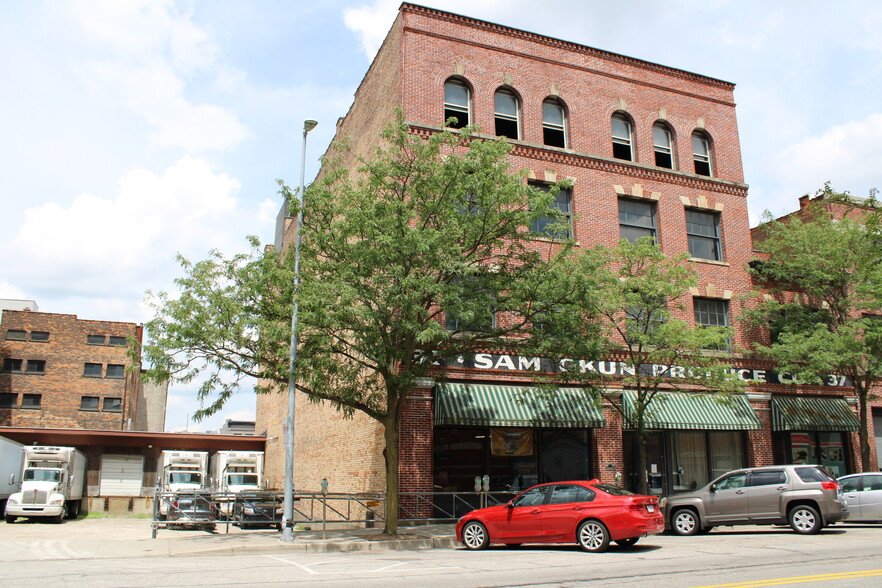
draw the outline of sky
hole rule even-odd
[[[248,250],[247,234],[272,243],[276,215],[282,204],[276,180],[299,184],[303,120],[320,122],[308,136],[305,177],[313,179],[338,119],[346,114],[358,85],[397,13],[399,0],[186,0],[0,0],[0,184],[0,298],[35,300],[42,312],[73,314],[85,319],[146,323],[153,315],[144,300],[147,291],[174,291],[173,280],[181,275],[176,255],[199,261],[215,248],[228,255]],[[617,0],[424,0],[416,3],[733,82],[751,222],[768,210],[777,216],[798,209],[797,198],[830,183],[861,197],[882,184],[882,5],[874,0]],[[189,418],[198,407],[194,386],[170,386],[166,430],[214,431],[226,420],[254,417],[255,397],[249,390],[232,399],[222,411],[198,423]]]

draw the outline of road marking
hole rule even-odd
[[[320,573],[315,571],[314,571],[307,567],[301,565],[296,562],[292,561],[282,558],[270,555],[265,555],[263,556],[272,559],[295,566],[304,571],[310,574],[315,575]]]
[[[362,573],[381,573],[389,571],[393,569],[397,572],[420,572],[457,569],[463,569],[459,567],[452,567],[436,565],[430,565],[417,568],[401,568],[400,566],[406,565],[413,562],[407,561],[395,561],[376,569],[348,570],[336,570],[319,571],[311,568],[320,565],[330,565],[344,562],[344,558],[321,561],[312,563],[310,567],[285,558],[269,555],[264,555],[264,557],[294,566],[312,575],[346,575]],[[351,568],[354,562],[348,559],[345,563]],[[363,562],[365,567],[371,562]]]
[[[872,570],[836,573],[810,576],[804,576],[734,583],[702,586],[697,588],[751,588],[780,585],[784,584],[839,580],[878,576],[882,576],[882,569]]]

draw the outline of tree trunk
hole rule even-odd
[[[859,417],[860,421],[859,428],[859,441],[861,465],[859,471],[869,471],[870,459],[870,450],[868,430],[869,425],[867,399],[869,390],[867,386],[859,384],[855,386],[859,403]]]
[[[386,472],[386,480],[385,535],[397,535],[398,525],[399,498],[398,494],[399,480],[399,434],[398,415],[394,411],[385,419],[384,426],[385,449],[384,453]]]
[[[638,493],[644,495],[648,495],[649,491],[648,483],[647,468],[646,434],[641,428],[637,432],[638,452],[639,456],[638,461]]]

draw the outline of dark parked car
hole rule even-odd
[[[587,552],[604,552],[612,540],[625,547],[631,547],[642,537],[663,532],[664,524],[657,498],[633,494],[616,486],[593,480],[549,483],[529,488],[505,504],[475,510],[460,518],[456,526],[456,539],[470,549],[483,549],[491,543],[518,545],[525,543],[574,543]]]
[[[232,516],[233,524],[241,528],[281,528],[283,506],[280,495],[268,492],[245,492],[237,494],[232,510]]]
[[[669,529],[676,535],[691,535],[708,532],[717,525],[764,524],[789,524],[795,532],[805,534],[817,533],[825,526],[844,519],[850,515],[842,501],[840,485],[822,467],[815,465],[780,465],[736,470],[723,475],[697,491],[671,496],[663,502]]]
[[[841,477],[837,480],[842,486],[843,499],[850,513],[847,521],[852,522],[856,521],[865,522],[882,522],[882,472],[869,472],[849,475]]]
[[[190,491],[177,493],[171,498],[167,518],[169,528],[199,528],[214,531],[218,514],[218,508],[216,503],[209,492]]]

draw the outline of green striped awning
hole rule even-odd
[[[605,423],[601,410],[585,390],[578,388],[559,388],[552,392],[524,386],[513,386],[445,383],[437,385],[435,392],[435,425],[514,427],[537,427],[582,428],[603,427]]]
[[[655,395],[647,408],[644,421],[647,427],[651,429],[729,430],[756,430],[761,428],[761,422],[745,396],[735,395],[731,396],[731,403],[725,404],[714,398],[713,394],[662,392]],[[625,412],[630,420],[634,414],[637,397],[637,391],[624,391],[623,398]]]
[[[859,431],[859,422],[854,412],[842,397],[776,396],[772,397],[771,405],[772,427],[773,431]]]

